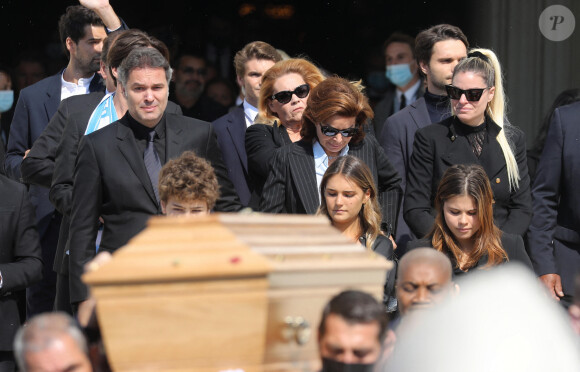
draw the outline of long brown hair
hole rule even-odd
[[[501,243],[501,231],[495,226],[493,218],[493,195],[489,181],[484,169],[478,165],[467,165],[459,164],[452,166],[446,170],[440,182],[435,199],[435,208],[437,213],[431,234],[433,247],[438,250],[454,257],[457,266],[465,254],[460,248],[457,240],[447,225],[444,216],[444,203],[449,199],[456,196],[466,195],[472,197],[476,204],[480,227],[472,237],[475,249],[466,261],[466,268],[474,267],[484,254],[488,254],[488,261],[486,267],[495,266],[509,259]]]
[[[371,171],[363,161],[351,155],[341,156],[328,167],[322,179],[320,187],[321,204],[317,213],[326,216],[331,219],[326,202],[325,193],[328,182],[334,175],[343,175],[348,181],[352,182],[363,190],[363,194],[369,191],[370,195],[369,199],[361,208],[358,215],[362,231],[362,235],[366,237],[366,246],[370,251],[378,235],[380,234],[381,213],[377,199],[377,191]]]

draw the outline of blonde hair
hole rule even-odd
[[[498,125],[502,128],[496,138],[502,150],[506,162],[510,191],[519,188],[519,183],[520,177],[518,165],[510,143],[511,126],[508,121],[506,115],[507,100],[503,86],[503,78],[499,61],[496,55],[492,50],[480,48],[470,49],[467,58],[461,60],[455,68],[453,75],[454,78],[459,72],[473,72],[481,76],[487,85],[487,87],[494,87],[495,91],[494,96],[487,106],[486,111],[487,115]]]
[[[331,164],[326,171],[322,179],[320,186],[320,190],[321,204],[317,213],[320,215],[325,215],[332,221],[328,209],[325,196],[326,188],[329,181],[334,175],[343,175],[348,181],[352,182],[366,193],[368,191],[370,195],[369,199],[361,208],[359,212],[359,220],[362,231],[362,236],[366,237],[366,248],[372,251],[372,247],[378,236],[382,234],[380,229],[381,219],[381,211],[378,203],[376,186],[371,172],[367,165],[360,159],[351,155],[348,155],[340,157]]]
[[[313,64],[305,59],[298,58],[280,61],[275,64],[263,74],[260,90],[259,104],[258,107],[259,112],[255,122],[256,123],[273,125],[274,121],[279,120],[275,113],[270,110],[269,103],[273,94],[273,86],[277,79],[287,74],[294,73],[301,75],[304,81],[309,85],[311,90],[324,80],[324,77],[318,68]]]

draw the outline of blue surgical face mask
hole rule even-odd
[[[0,93],[0,113],[6,112],[6,111],[10,110],[13,104],[14,100],[14,94],[13,90],[1,90]]]
[[[402,87],[409,83],[412,80],[413,76],[410,69],[410,64],[398,64],[394,65],[387,66],[386,72],[386,76],[395,86]]]

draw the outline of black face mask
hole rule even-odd
[[[359,363],[349,364],[326,358],[322,358],[322,372],[373,372],[374,363],[366,364]]]

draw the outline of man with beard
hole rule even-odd
[[[417,130],[430,124],[439,122],[447,118],[451,115],[450,105],[445,88],[445,84],[450,84],[454,68],[460,60],[466,57],[469,45],[466,37],[458,27],[446,24],[440,24],[420,32],[415,39],[415,55],[420,71],[426,82],[426,90],[423,96],[387,119],[378,137],[379,142],[383,147],[388,158],[402,178],[401,186],[405,192],[408,167],[412,152],[414,137]],[[400,208],[397,230],[395,240],[397,244],[399,253],[404,253],[408,241],[414,238],[403,218],[403,208]]]
[[[187,52],[180,55],[176,60],[176,66],[174,74],[174,83],[170,95],[169,100],[178,103],[183,111],[183,115],[210,122],[227,113],[227,108],[212,100],[203,95],[207,78],[207,65],[204,58],[193,53]]]
[[[101,77],[96,73],[100,67],[100,57],[103,41],[106,36],[105,26],[110,30],[117,30],[122,24],[107,0],[82,0],[80,5],[68,7],[65,14],[59,19],[59,31],[62,43],[69,57],[68,65],[64,70],[22,90],[16,105],[7,148],[6,165],[6,174],[12,179],[21,180],[20,166],[35,141],[40,135],[64,98],[105,89]],[[37,313],[53,310],[56,278],[51,268],[58,239],[61,217],[48,200],[48,189],[32,185],[29,190],[31,201],[36,209],[37,224],[40,236],[44,263],[43,281],[30,289],[27,295],[29,317]]]

